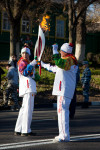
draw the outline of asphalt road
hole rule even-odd
[[[58,135],[58,126],[56,109],[54,108],[35,108],[34,113],[33,111],[32,131],[37,133],[37,135],[33,137],[33,136],[28,137],[14,136],[14,129],[18,114],[18,111],[14,112],[12,112],[9,110],[1,110],[0,113],[0,150],[2,149],[27,150],[100,150],[100,106],[91,106],[87,109],[83,109],[79,106],[77,106],[76,111],[75,118],[72,120],[70,120],[70,132],[71,138],[70,142],[64,143],[54,143],[53,141],[54,137]]]

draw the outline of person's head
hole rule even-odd
[[[27,35],[26,38],[28,40],[30,40],[30,35]]]
[[[67,54],[71,54],[72,53],[73,45],[72,43],[68,44],[70,43],[64,43],[61,47],[60,49],[61,57],[65,57]]]
[[[82,65],[83,63],[83,68],[85,68],[89,66],[89,65],[88,61],[83,61]]]
[[[25,47],[21,49],[21,54],[23,58],[29,60],[29,56],[31,55],[30,50],[29,48]]]
[[[30,48],[29,47],[28,43],[24,43],[24,47]]]
[[[7,64],[6,67],[6,68],[8,71],[11,66],[11,64]]]
[[[17,55],[12,55],[12,60],[17,60]]]

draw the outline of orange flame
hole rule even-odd
[[[50,23],[49,25],[47,21],[50,17],[47,15],[45,16],[43,16],[43,18],[40,24],[41,28],[45,31],[48,31],[46,30],[50,31]]]

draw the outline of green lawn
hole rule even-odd
[[[55,75],[53,73],[49,72],[44,69],[42,69],[41,77],[39,82],[36,83],[40,86],[37,87],[40,87],[36,90],[41,91],[45,91],[46,89],[50,89],[48,90],[52,89],[52,86],[54,81],[54,77]],[[96,70],[92,68],[90,68],[92,76],[91,77],[91,82],[94,82],[95,84],[100,86],[100,70],[98,69]],[[81,82],[79,82],[77,88],[78,91],[82,91],[81,84]],[[83,72],[82,68],[80,68],[81,72],[80,75],[80,79],[82,75],[82,70]],[[38,72],[38,69],[37,70]]]
[[[46,70],[42,68],[41,72],[41,76],[39,81],[37,81],[37,92],[42,92],[43,91],[44,92],[48,90],[51,90],[52,89],[54,80],[55,74],[51,72],[49,72]],[[92,78],[91,76],[91,82],[93,82],[97,85],[100,85],[100,69],[89,68],[91,69]],[[4,80],[5,75],[6,77],[7,71],[4,67],[3,69],[5,72],[5,74],[1,76],[3,77],[0,79]],[[77,88],[78,91],[81,91],[82,90],[80,81]],[[83,72],[82,68],[79,69],[81,70],[80,77],[82,76],[82,70]],[[40,69],[36,68],[36,71],[39,72],[39,70]]]

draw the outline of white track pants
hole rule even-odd
[[[22,106],[19,112],[18,118],[16,124],[15,128],[15,132],[28,133],[32,132],[31,131],[31,127],[30,129],[32,118],[32,114],[34,107],[34,93],[28,93],[24,95],[23,100]]]
[[[69,108],[71,100],[68,98],[61,96],[57,96],[57,106],[58,120],[59,134],[59,138],[63,140],[70,140],[69,125]]]

